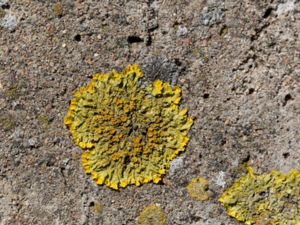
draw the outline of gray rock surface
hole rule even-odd
[[[259,173],[275,169],[286,173],[292,168],[300,168],[300,2],[296,0],[237,1],[199,0],[149,0],[145,1],[93,0],[34,1],[29,0],[0,0],[0,200],[0,225],[31,224],[76,225],[99,224],[108,225],[135,224],[137,217],[146,204],[160,204],[168,218],[168,225],[229,225],[238,224],[235,220],[227,217],[225,209],[217,202],[218,197],[226,187],[230,186],[237,176],[239,166],[246,161]],[[97,186],[83,171],[80,158],[82,151],[74,142],[63,122],[73,91],[88,82],[94,73],[114,69],[120,70],[130,63],[139,63],[144,72],[147,80],[164,79],[183,88],[183,105],[189,108],[190,115],[196,118],[190,133],[190,144],[172,173],[167,173],[161,184],[150,184],[113,191],[105,186]],[[185,188],[189,181],[196,176],[204,176],[209,180],[210,201],[198,202],[189,198]],[[104,210],[98,211],[92,210],[95,204],[101,204]]]

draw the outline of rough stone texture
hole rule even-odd
[[[275,169],[285,173],[292,168],[300,169],[300,25],[300,3],[296,0],[268,0],[264,1],[170,0],[127,1],[109,0],[61,0],[62,7],[54,7],[58,1],[0,0],[0,185],[0,224],[8,225],[27,224],[78,224],[129,225],[134,224],[143,207],[150,204],[160,204],[168,217],[168,225],[188,224],[195,225],[239,224],[229,217],[217,201],[218,195],[238,177],[240,163],[247,162],[260,173]],[[97,187],[83,171],[80,161],[81,149],[75,145],[69,132],[63,124],[63,118],[67,111],[69,102],[75,89],[86,84],[95,72],[120,69],[131,63],[139,63],[150,80],[161,78],[183,87],[183,105],[189,108],[190,115],[195,116],[195,123],[190,133],[191,140],[187,150],[182,156],[181,167],[166,175],[161,184],[147,184],[140,187],[131,186],[117,192],[103,186]],[[205,176],[209,181],[210,201],[198,202],[189,198],[185,188],[191,179],[198,176]],[[95,203],[104,205],[96,214],[94,208]]]

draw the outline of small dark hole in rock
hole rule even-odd
[[[161,35],[166,35],[168,32],[164,30],[160,32],[163,34]]]
[[[143,42],[143,39],[139,38],[141,37],[135,36],[128,36],[127,41],[129,44]]]
[[[81,40],[81,36],[82,35],[78,34],[74,36],[74,40],[78,42],[82,41]]]
[[[242,160],[241,158],[241,163],[245,163],[249,162],[250,158],[250,155],[248,151],[247,155],[243,156]]]
[[[151,35],[149,35],[146,42],[146,46],[151,46],[152,42],[152,38]]]
[[[287,101],[291,100],[292,98],[290,94],[288,94],[286,95],[284,100]]]
[[[251,88],[248,90],[248,94],[253,94],[255,90],[253,89],[255,88]]]
[[[96,204],[92,201],[93,202],[90,202],[89,206],[92,207],[96,206],[94,205]]]
[[[287,94],[284,98],[283,106],[285,106],[286,105],[288,101],[292,100],[292,96],[289,94]]]
[[[291,153],[287,152],[282,154],[285,159],[286,159],[291,155],[289,154]]]
[[[183,65],[182,64],[182,63],[178,58],[174,58],[176,59],[174,60],[176,65],[179,66]]]
[[[263,16],[263,18],[266,18],[270,16],[273,10],[272,8],[268,8],[265,12]]]
[[[221,142],[221,144],[222,146],[226,144],[227,142],[224,138]]]
[[[6,3],[0,6],[2,7],[0,8],[5,9],[10,9],[10,4]]]
[[[208,99],[209,98],[209,94],[207,93],[206,92],[203,96],[204,99]]]

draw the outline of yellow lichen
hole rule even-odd
[[[150,206],[146,206],[140,214],[138,218],[137,219],[137,224],[140,225],[164,225],[166,224],[166,220],[167,218],[163,210],[159,206],[155,205],[148,205]]]
[[[0,115],[0,129],[3,129],[4,131],[8,131],[13,129],[16,125],[16,123],[15,119],[12,115],[8,114],[2,114],[4,115]]]
[[[39,115],[37,119],[40,126],[44,131],[48,130],[49,126],[49,120],[47,116],[47,115],[42,114],[40,115]]]
[[[198,177],[193,179],[192,180],[189,184],[188,184],[186,188],[188,192],[190,197],[196,200],[200,201],[204,201],[209,199],[209,196],[207,192],[209,185],[208,186],[208,181],[203,177]]]
[[[250,169],[249,167],[248,174],[242,177],[233,184],[233,186],[226,190],[221,196],[219,200],[225,207],[229,216],[236,218],[238,221],[242,221],[249,225],[253,224],[268,225],[266,224],[275,225],[300,225],[300,172],[295,169],[291,170],[288,174],[283,174],[276,171],[272,171],[267,174],[255,175],[251,167]]]
[[[90,210],[93,214],[98,215],[102,214],[104,206],[103,208],[103,206],[100,202],[96,201],[92,202],[90,204]]]
[[[67,114],[63,121],[69,128],[77,145],[86,150],[82,156],[82,163],[86,173],[90,174],[98,185],[104,184],[114,189],[132,184],[138,185],[152,181],[157,184],[168,167],[171,160],[175,158],[177,154],[184,151],[189,139],[187,135],[193,120],[187,116],[187,109],[180,109],[179,104],[181,97],[181,89],[177,87],[172,88],[169,83],[157,80],[152,85],[140,84],[139,80],[143,75],[137,64],[126,67],[122,73],[113,72],[102,74],[96,74],[87,86],[81,88],[75,92]]]
[[[54,4],[53,9],[55,16],[60,17],[63,15],[63,6],[61,2],[58,2]]]

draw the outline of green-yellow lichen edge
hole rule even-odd
[[[103,74],[96,74],[87,86],[81,88],[75,92],[67,114],[63,121],[69,128],[77,145],[86,150],[82,155],[82,163],[86,173],[90,175],[98,185],[104,184],[114,189],[132,184],[138,185],[152,181],[158,183],[172,159],[178,154],[184,150],[189,140],[188,132],[193,122],[192,118],[187,116],[187,109],[180,109],[179,105],[181,98],[181,89],[176,86],[172,88],[169,83],[157,79],[150,85],[139,84],[139,79],[144,76],[136,63],[125,68],[123,72],[119,73],[115,71]]]
[[[248,174],[242,177],[233,184],[233,186],[226,190],[221,196],[219,200],[227,210],[228,215],[244,222],[248,225],[254,224],[287,225],[300,225],[300,172],[294,168],[287,174],[283,174],[276,171],[272,171],[267,174],[255,175],[252,168],[248,168]]]
[[[161,208],[160,206],[153,204],[145,207],[137,219],[137,224],[140,225],[165,225],[166,223],[167,218],[164,212]]]

